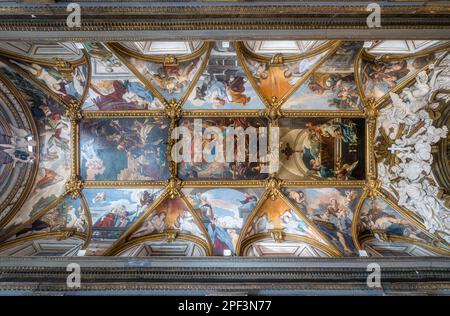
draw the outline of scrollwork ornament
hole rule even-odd
[[[282,229],[270,229],[269,232],[272,238],[275,242],[280,243],[284,241],[284,234]]]
[[[72,176],[71,178],[66,185],[67,192],[71,197],[73,199],[77,199],[81,197],[81,193],[83,188],[83,182],[76,176]]]
[[[68,229],[63,231],[62,231],[61,235],[57,238],[58,241],[65,240],[74,236],[76,232],[76,229]]]
[[[73,78],[73,72],[75,67],[71,63],[60,58],[55,58],[55,66],[57,69],[63,76],[66,80],[72,80]]]
[[[169,179],[168,182],[166,189],[167,195],[170,197],[168,198],[174,199],[179,196],[180,192],[179,190],[182,188],[182,182],[180,179],[173,177]]]
[[[371,120],[372,122],[376,120],[380,113],[376,100],[372,98],[366,100],[365,109],[366,116],[370,122]]]
[[[274,55],[271,59],[269,63],[270,66],[276,67],[280,67],[284,65],[284,58],[282,54],[278,53],[276,54],[274,54]]]
[[[173,99],[168,102],[165,103],[165,110],[166,114],[170,119],[175,120],[176,120],[181,117],[182,111],[182,103],[174,99]]]
[[[66,106],[66,114],[72,123],[76,123],[80,121],[82,118],[81,108],[81,104],[77,101],[75,100],[71,100]]]
[[[282,102],[280,102],[276,96],[273,96],[270,103],[269,102],[268,108],[260,112],[261,116],[266,116],[269,120],[271,122],[276,122],[277,119],[283,115],[281,109]]]
[[[175,229],[167,229],[164,233],[166,241],[170,243],[171,242],[175,241],[178,235],[178,233],[179,231]]]
[[[173,55],[166,55],[163,62],[164,66],[178,66],[179,64],[177,58]]]
[[[265,186],[268,197],[272,200],[274,200],[279,196],[281,187],[282,185],[282,180],[280,180],[276,178],[269,178],[266,182]]]
[[[367,184],[365,188],[366,191],[368,196],[373,200],[376,199],[377,196],[381,187],[381,182],[374,178],[372,178],[367,181]]]

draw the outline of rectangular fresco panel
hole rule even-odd
[[[166,156],[166,146],[168,130],[168,125],[166,119],[160,118],[109,118],[105,119],[83,119],[80,126],[80,173],[83,180],[99,180],[106,181],[123,180],[160,180],[168,178],[168,172]]]
[[[279,175],[281,179],[300,180],[363,180],[365,176],[365,119],[333,118],[284,118],[279,121],[280,131],[280,162]]]
[[[183,180],[248,180],[263,179],[267,177],[267,173],[262,170],[264,164],[258,161],[252,162],[249,161],[249,152],[258,150],[250,145],[250,137],[245,137],[245,145],[239,146],[245,153],[245,161],[238,162],[236,158],[230,162],[226,162],[226,156],[227,148],[233,147],[234,157],[237,157],[237,153],[238,141],[236,136],[234,139],[234,145],[231,145],[233,140],[231,133],[227,134],[227,128],[233,128],[236,132],[240,127],[244,131],[250,128],[254,128],[258,132],[260,127],[267,127],[267,120],[262,118],[211,118],[195,119],[187,118],[181,120],[179,126],[185,131],[178,141],[177,150],[177,154],[180,156],[187,152],[186,159],[179,158],[178,171],[179,178]],[[185,146],[182,146],[184,134],[187,135]],[[214,131],[213,135],[207,136],[207,131]],[[221,161],[221,153],[224,159]],[[227,139],[232,139],[228,143]],[[255,136],[259,138],[259,134]],[[197,153],[201,154],[199,157]]]

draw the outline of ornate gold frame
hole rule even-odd
[[[106,250],[105,255],[114,255],[140,242],[161,238],[167,235],[152,235],[130,241],[126,240],[165,199],[180,196],[185,202],[194,216],[201,222],[198,216],[181,190],[181,188],[214,188],[218,187],[237,188],[265,188],[266,190],[244,225],[239,238],[237,253],[241,254],[251,241],[270,237],[270,234],[262,234],[248,238],[243,237],[250,220],[266,199],[279,196],[299,214],[325,241],[326,245],[319,245],[331,256],[342,256],[341,252],[305,215],[282,194],[282,187],[335,188],[359,188],[364,190],[353,213],[352,235],[356,248],[360,250],[364,249],[364,240],[359,236],[358,215],[365,199],[380,197],[389,203],[416,227],[438,242],[447,245],[437,235],[427,232],[423,225],[411,211],[397,206],[394,198],[383,190],[377,178],[377,162],[374,152],[375,148],[376,122],[379,112],[386,100],[378,101],[364,97],[360,76],[361,60],[369,55],[362,48],[357,55],[354,65],[355,80],[365,111],[328,111],[282,110],[281,106],[291,93],[280,100],[266,100],[260,93],[257,86],[252,82],[253,87],[267,108],[263,110],[239,110],[235,111],[219,110],[183,110],[183,103],[192,91],[194,84],[205,69],[212,46],[208,41],[192,55],[182,57],[190,59],[206,54],[195,78],[180,100],[167,100],[131,65],[127,62],[125,54],[129,54],[128,50],[117,44],[107,44],[107,46],[116,57],[123,62],[164,105],[163,110],[124,111],[83,111],[81,107],[88,93],[90,77],[90,63],[89,54],[83,50],[84,58],[77,63],[87,62],[89,73],[81,102],[68,104],[50,92],[48,93],[65,107],[72,126],[72,159],[71,178],[67,185],[67,191],[63,195],[20,226],[7,234],[2,240],[6,240],[18,231],[46,212],[69,194],[73,198],[80,198],[88,213],[89,209],[82,192],[83,188],[123,188],[166,187],[162,195],[147,209],[137,222],[130,226],[112,246]],[[361,181],[309,180],[281,180],[273,173],[267,180],[218,180],[182,181],[177,178],[177,165],[168,157],[170,178],[166,181],[81,181],[79,174],[79,123],[82,118],[133,117],[166,117],[170,120],[169,135],[181,117],[267,117],[270,126],[277,126],[279,117],[360,117],[366,119],[366,179]],[[179,238],[189,240],[200,244],[208,255],[212,255],[212,245],[204,226],[202,227],[208,242],[198,240],[192,236],[179,233]],[[320,65],[340,47],[342,41],[336,41],[320,47],[320,51],[329,49],[328,53],[319,61]],[[0,246],[2,250],[8,245],[38,237],[55,237],[54,233],[45,233],[23,237]],[[245,53],[244,44],[237,42],[236,49],[238,59],[250,79],[249,71],[242,59]],[[82,236],[76,233],[71,235],[85,239],[84,249],[88,246],[92,232],[92,220],[89,215],[89,233]],[[417,72],[394,89],[396,93],[413,82]],[[133,52],[132,57],[159,62],[164,61],[163,57],[151,58]],[[412,57],[406,56],[387,55],[383,57],[387,60]],[[303,77],[292,93],[308,78],[316,68]],[[30,76],[22,74],[47,92],[49,91]],[[446,46],[429,50],[427,53],[450,49]],[[166,147],[169,153],[174,142],[169,140]],[[300,240],[300,238],[284,234],[285,238]],[[24,58],[13,54],[7,54],[15,58]],[[303,56],[286,58],[303,58]],[[60,232],[63,238],[66,234]],[[308,240],[314,246],[313,241]]]

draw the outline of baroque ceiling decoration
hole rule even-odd
[[[196,50],[202,45],[202,41],[186,42],[182,41],[178,42],[170,41],[172,42],[156,41],[148,41],[144,42],[120,42],[120,44],[134,51],[134,52],[146,55],[169,55],[167,54],[176,55],[188,55],[192,53]]]
[[[448,152],[436,149],[448,139],[449,46],[442,42],[385,41],[369,44],[346,41],[258,41],[238,42],[218,41],[214,42],[149,42],[61,44],[67,51],[29,45],[16,45],[20,50],[0,46],[1,110],[0,114],[2,201],[0,208],[0,254],[10,256],[28,255],[145,256],[298,256],[305,257],[450,255],[448,188],[442,163],[448,168]],[[176,161],[172,153],[177,144],[171,136],[177,126],[194,135],[215,130],[221,139],[229,128],[256,127],[258,140],[268,136],[263,131],[278,128],[280,167],[275,171],[266,168],[273,159],[271,151],[256,162],[250,160],[248,151],[243,162],[211,161],[207,158],[192,162]],[[216,145],[210,153],[216,159],[220,148]],[[200,146],[209,147],[212,139],[203,141]],[[83,47],[69,55],[70,47]],[[203,125],[198,129],[199,118]]]
[[[23,41],[19,42],[6,42],[4,41],[0,43],[0,49],[11,52],[11,53],[15,53],[23,57],[38,59],[54,60],[56,58],[65,59],[63,60],[71,61],[79,59],[83,56],[82,52],[79,48],[79,44],[67,42],[63,43],[47,43],[27,42]]]
[[[328,41],[314,40],[309,41],[245,41],[244,44],[247,47],[255,54],[263,55],[272,56],[277,53],[280,53],[284,55],[299,55],[319,48],[326,45]]]
[[[380,40],[376,41],[368,42],[366,46],[369,53],[374,54],[412,54],[417,53],[426,49],[438,46],[442,46],[445,41],[430,40]]]
[[[100,110],[104,111],[109,110],[132,110],[163,109],[162,104],[157,100],[152,92],[116,57],[101,43],[82,43],[90,58],[91,76],[88,94],[85,101],[82,106],[82,110],[91,111]]]

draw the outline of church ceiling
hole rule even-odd
[[[333,41],[161,42],[143,42],[38,44],[26,42],[5,42],[0,45],[0,255],[9,256],[232,256],[277,256],[326,257],[450,255],[450,203],[448,141],[450,70],[449,44],[442,41]],[[245,132],[255,130],[255,144]],[[249,149],[238,153],[239,141]],[[185,139],[185,135],[193,135],[194,140]]]

